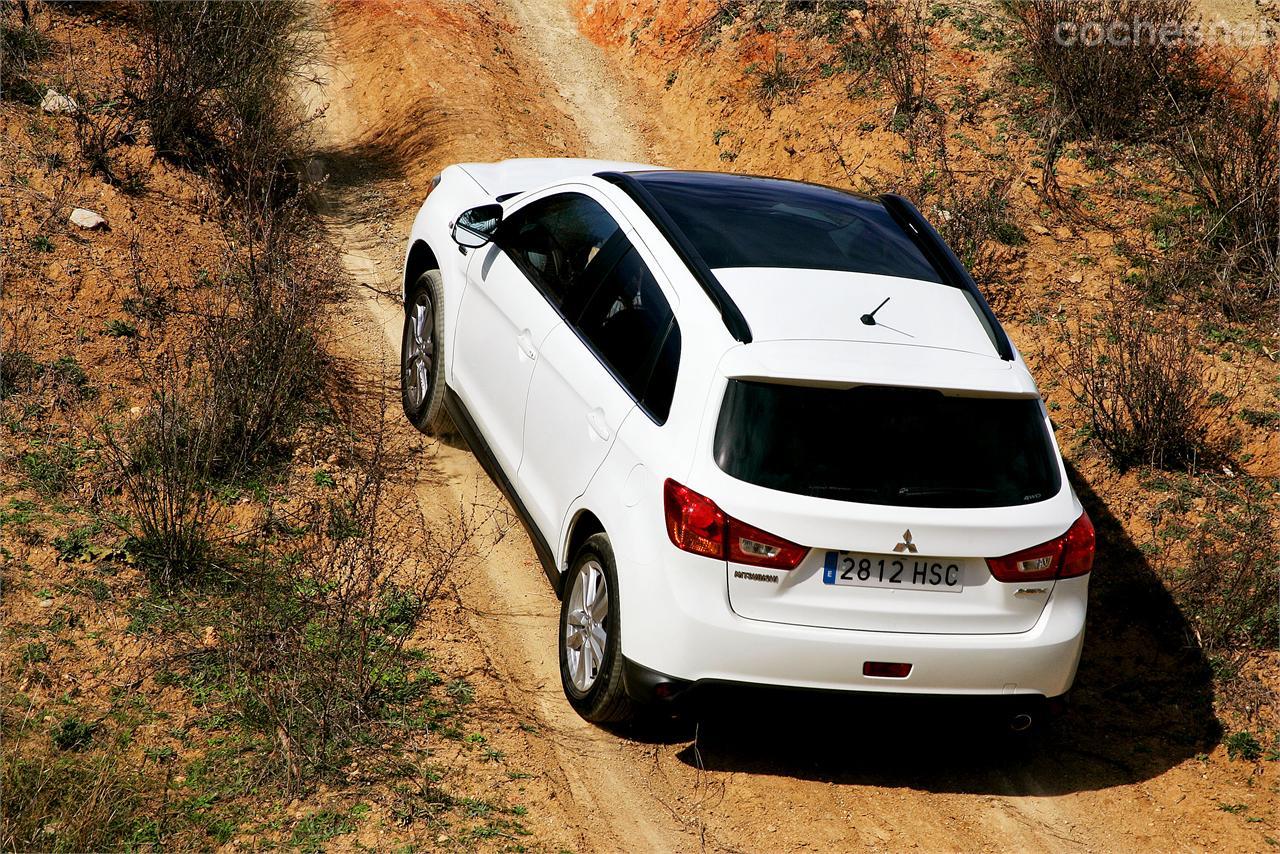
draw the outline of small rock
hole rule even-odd
[[[1082,283],[1083,279],[1083,275],[1079,272],[1075,272],[1070,276],[1068,280],[1070,283],[1077,284]]]
[[[1047,235],[1050,233],[1048,228],[1038,224],[1032,224],[1030,227],[1033,232],[1039,235]]]
[[[48,89],[45,94],[40,104],[40,109],[46,113],[61,114],[73,114],[79,111],[79,107],[73,99],[52,89]]]
[[[51,607],[54,603],[52,599],[42,599],[38,601],[39,607],[46,608]]]
[[[73,224],[85,229],[94,229],[106,226],[106,221],[102,216],[95,212],[84,208],[75,208],[69,216],[69,221]]]

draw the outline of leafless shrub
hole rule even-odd
[[[1209,427],[1220,419],[1239,392],[1215,390],[1217,376],[1201,363],[1192,333],[1185,325],[1160,324],[1143,310],[1139,299],[1120,295],[1094,319],[1075,326],[1061,325],[1064,344],[1062,363],[1071,395],[1089,420],[1091,435],[1120,469],[1142,464],[1164,467],[1192,466],[1211,449]]]
[[[1061,39],[1059,26],[1071,33],[1083,33],[1100,24],[1102,33],[1110,32],[1113,26],[1132,28],[1136,22],[1154,32],[1185,32],[1190,22],[1192,0],[1005,0],[1003,5],[1022,31],[1024,61],[1049,83],[1053,96],[1051,124],[1058,124],[1070,136],[1115,139],[1157,138],[1169,124],[1167,107],[1170,97],[1185,105],[1198,87],[1194,51],[1179,40],[1164,40],[1136,34],[1128,45],[1102,37],[1094,45],[1087,39]]]
[[[864,44],[871,49],[874,66],[891,91],[895,100],[895,123],[900,121],[898,117],[909,117],[927,103],[929,80],[929,41],[931,26],[928,17],[928,3],[923,0],[868,0],[863,19],[865,34]]]
[[[120,162],[114,154],[121,146],[136,142],[134,120],[119,102],[110,101],[92,105],[88,96],[81,91],[75,99],[84,106],[74,114],[75,139],[78,152],[90,174],[100,176],[108,182],[128,192],[138,192],[143,188],[143,170]]]
[[[132,94],[138,113],[149,121],[154,147],[162,154],[196,164],[212,166],[235,191],[248,199],[287,198],[296,177],[288,162],[296,152],[304,123],[296,108],[291,85],[315,56],[307,5],[303,0],[244,0],[232,4],[215,0],[158,0],[142,7],[146,32],[140,85]]]
[[[1186,175],[1200,203],[1183,224],[1186,239],[1178,260],[1188,268],[1185,277],[1233,320],[1252,316],[1263,303],[1280,293],[1280,145],[1280,98],[1275,85],[1277,67],[1271,66],[1237,72],[1220,83],[1200,116],[1187,115],[1187,120],[1172,133],[1168,147],[1176,163]]]
[[[131,538],[131,548],[162,585],[198,576],[211,557],[216,522],[221,518],[222,508],[213,495],[213,471],[218,449],[224,445],[223,426],[212,397],[191,379],[188,366],[172,353],[163,356],[151,376],[151,403],[137,420],[123,428],[104,429],[104,457],[107,479],[122,492],[129,513],[117,522]]]
[[[207,372],[211,407],[220,423],[210,468],[213,473],[241,472],[274,459],[311,410],[322,383],[327,363],[319,341],[324,296],[317,280],[307,276],[316,269],[308,260],[297,257],[297,241],[288,236],[270,235],[265,243],[257,243],[248,252],[233,256],[197,332],[196,347]]]
[[[0,90],[0,95],[5,99],[33,105],[40,103],[42,94],[35,80],[36,68],[48,51],[48,37],[36,26],[28,0],[0,0]]]
[[[7,312],[0,318],[0,402],[15,394],[30,390],[41,375],[42,367],[32,354],[31,348],[32,344],[27,318]]]
[[[1188,542],[1183,562],[1172,570],[1171,587],[1194,624],[1200,643],[1206,650],[1238,652],[1253,649],[1274,649],[1280,641],[1276,628],[1280,625],[1280,543],[1276,529],[1276,503],[1270,487],[1246,477],[1216,483],[1211,489],[1200,520]]]
[[[221,670],[232,686],[225,694],[235,699],[235,711],[245,725],[268,736],[274,746],[268,767],[290,791],[297,791],[311,779],[336,769],[361,734],[372,734],[398,712],[422,698],[435,679],[429,671],[418,672],[415,655],[405,647],[451,573],[475,554],[476,539],[487,527],[494,511],[464,507],[456,515],[427,524],[411,491],[397,488],[387,478],[385,425],[371,428],[371,448],[360,455],[350,480],[277,525],[294,531],[294,539],[261,551],[252,581],[237,598],[217,652]]]
[[[972,174],[962,173],[955,169],[949,150],[946,118],[939,113],[929,113],[913,124],[906,134],[909,145],[905,174],[888,189],[906,195],[917,204],[968,269],[979,279],[990,281],[1001,277],[998,246],[1019,246],[1027,240],[1012,214],[1010,197],[1014,184],[1014,175],[1007,171],[982,171]]]

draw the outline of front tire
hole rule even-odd
[[[444,383],[444,330],[443,315],[444,297],[443,280],[438,269],[422,273],[407,295],[401,350],[401,381],[402,403],[407,418],[420,431],[429,435],[438,435],[447,429],[447,415],[443,412]]]
[[[636,709],[625,690],[622,669],[623,659],[620,647],[619,603],[616,567],[610,542],[604,533],[590,536],[579,550],[564,581],[564,594],[561,605],[559,640],[559,657],[562,686],[571,706],[586,720],[597,723],[616,723],[633,719]]]

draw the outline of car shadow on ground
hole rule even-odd
[[[1146,780],[1214,746],[1222,734],[1214,714],[1212,674],[1181,612],[1140,551],[1105,504],[1072,469],[1072,481],[1096,526],[1100,543],[1091,588],[1085,648],[1067,713],[1031,734],[1010,731],[1006,705],[932,700],[907,702],[789,692],[741,691],[703,696],[680,720],[627,732],[628,737],[669,743],[692,740],[678,755],[682,762],[705,769],[797,777],[827,782],[910,788],[938,792],[1048,795],[1103,788]]]

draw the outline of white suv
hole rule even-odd
[[[1082,643],[1095,533],[1068,481],[1043,402],[1023,362],[960,262],[908,200],[892,195],[873,198],[793,181],[584,160],[515,160],[450,166],[437,178],[412,227],[404,279],[403,397],[406,414],[421,430],[434,430],[444,409],[522,518],[561,604],[560,661],[564,693],[582,716],[595,721],[623,720],[641,703],[675,700],[696,684],[719,682],[867,692],[1005,696],[1023,705],[1065,694],[1073,682]]]

